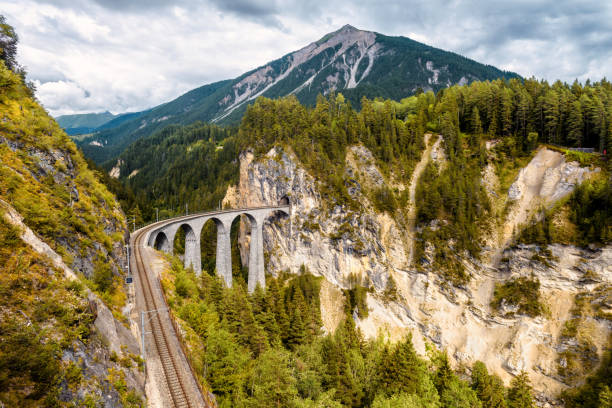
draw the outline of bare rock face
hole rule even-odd
[[[68,348],[63,351],[62,361],[78,367],[83,377],[89,379],[91,383],[96,382],[98,386],[82,386],[75,389],[67,384],[65,380],[60,384],[60,400],[68,402],[84,401],[87,396],[94,396],[106,408],[123,407],[122,397],[120,393],[111,381],[121,379],[130,390],[136,390],[140,395],[144,395],[144,389],[145,377],[143,372],[139,371],[137,363],[128,356],[122,356],[122,364],[116,360],[116,355],[109,352],[104,343],[96,339],[85,344],[80,341],[76,341]],[[130,367],[125,367],[128,363]]]
[[[582,182],[591,171],[587,168],[581,167],[575,162],[566,162],[564,156],[560,153],[542,147],[527,166],[521,170],[516,181],[511,185],[508,196],[509,200],[513,201],[521,199],[524,193],[529,195],[525,198],[531,201],[537,198],[541,200],[541,204],[548,204],[553,203],[571,193],[576,186]]]
[[[375,187],[381,187],[384,183],[384,178],[375,164],[375,159],[370,151],[362,145],[356,145],[349,148],[347,161],[349,165],[347,170],[351,176],[358,175],[368,184]]]
[[[583,181],[593,173],[599,171],[599,169],[592,170],[588,168],[581,167],[575,162],[566,162],[564,154],[542,147],[525,168],[521,169],[516,179],[509,189],[507,199],[512,209],[504,222],[504,227],[498,240],[498,248],[503,249],[509,244],[514,232],[527,222],[539,209],[552,207],[557,201],[567,196]]]
[[[550,259],[545,263],[532,260],[540,248],[525,246],[504,251],[505,267],[497,269],[473,260],[466,260],[466,267],[473,278],[464,288],[450,288],[439,280],[437,271],[426,268],[419,272],[407,266],[405,229],[394,216],[377,213],[361,190],[386,182],[364,146],[353,146],[347,153],[347,173],[356,180],[351,194],[363,205],[358,211],[336,206],[320,194],[317,181],[302,166],[293,153],[275,148],[256,161],[250,152],[240,156],[240,183],[228,191],[227,199],[238,206],[274,205],[287,196],[291,203],[291,216],[271,218],[263,228],[267,273],[275,274],[286,269],[296,274],[303,264],[314,274],[325,277],[321,295],[324,329],[332,332],[341,317],[343,297],[339,289],[347,287],[349,274],[355,274],[373,285],[374,291],[366,297],[370,315],[364,319],[354,318],[358,326],[368,338],[382,333],[396,341],[411,332],[416,349],[424,354],[426,342],[446,350],[453,363],[470,365],[479,359],[507,383],[522,370],[527,371],[536,390],[548,398],[568,386],[568,380],[560,372],[563,346],[568,340],[562,336],[564,324],[571,318],[574,299],[577,295],[612,283],[612,247],[591,251],[570,246],[550,245]],[[490,307],[496,284],[518,276],[533,276],[541,282],[540,293],[547,312],[537,317],[520,315],[516,306],[504,302],[501,312]],[[518,176],[525,178],[532,172],[541,173],[536,180],[523,184],[554,201],[576,185],[588,173],[545,151],[541,159],[555,162],[545,168],[534,166]],[[601,355],[612,327],[607,319],[589,318],[588,324],[597,335],[589,339],[596,351],[594,356]],[[381,296],[391,276],[396,283],[400,300],[387,302]],[[516,197],[524,197],[522,186],[515,188]]]
[[[389,217],[379,216],[372,210],[367,199],[358,191],[360,201],[368,209],[359,213],[337,206],[331,206],[320,196],[316,180],[304,170],[292,153],[272,149],[261,161],[254,161],[251,153],[242,154],[241,159],[238,206],[276,205],[284,196],[289,199],[292,207],[291,216],[270,219],[264,229],[264,245],[269,257],[265,270],[274,274],[285,269],[297,274],[302,264],[314,273],[322,276],[338,287],[345,288],[349,274],[354,274],[371,283],[380,291],[386,287],[390,260],[388,246],[383,243],[383,235],[389,235],[389,241],[398,241],[399,229]],[[376,168],[373,173],[382,177]],[[401,240],[397,246],[402,247]]]
[[[112,313],[104,303],[95,294],[89,294],[90,307],[96,311],[94,324],[100,335],[104,338],[105,342],[108,346],[110,351],[120,354],[125,350],[130,353],[137,355],[140,352],[138,342],[130,330],[115,319]]]

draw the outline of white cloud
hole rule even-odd
[[[170,100],[191,89],[214,81],[232,78],[299,48],[348,23],[360,28],[392,35],[403,35],[434,46],[457,52],[484,63],[515,71],[525,76],[565,80],[612,77],[612,13],[609,5],[587,0],[579,3],[561,0],[503,2],[470,0],[449,2],[440,0],[420,1],[389,0],[384,4],[371,0],[354,1],[340,0],[330,7],[328,1],[230,0],[175,1],[171,6],[166,1],[59,0],[0,0],[2,12],[20,35],[19,61],[27,67],[30,79],[39,81],[38,97],[52,114],[109,110],[115,112],[142,110]]]

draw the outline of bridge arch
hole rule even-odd
[[[279,206],[286,206],[290,205],[290,200],[288,195],[286,194],[284,195],[283,195],[279,201]]]
[[[218,227],[218,219],[216,223],[212,218],[204,219],[200,233],[201,269],[202,273],[206,273],[214,276],[216,268],[216,255]]]
[[[183,257],[185,268],[192,268],[197,273],[199,273],[201,269],[201,261],[199,232],[198,228],[197,235],[195,230],[196,226],[189,222],[183,222],[178,225],[174,237],[172,244],[175,251],[178,250],[177,256],[178,255]]]
[[[167,253],[171,253],[172,251],[171,247],[170,242],[167,236],[163,231],[159,231],[155,236],[154,240],[152,241],[154,242],[153,246],[156,250],[160,250]]]

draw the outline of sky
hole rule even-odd
[[[116,113],[143,110],[171,100],[187,91],[205,84],[234,77],[298,49],[347,24],[388,35],[400,35],[529,77],[565,81],[612,78],[612,2],[607,0],[514,0],[510,1],[482,0],[362,0],[356,1],[300,0],[114,0],[0,0],[0,12],[16,30],[20,38],[18,58],[37,87],[37,97],[52,115],[109,111]]]

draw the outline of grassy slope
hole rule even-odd
[[[0,63],[0,199],[12,206],[23,216],[23,222],[64,259],[65,263],[77,271],[81,268],[89,276],[79,275],[83,282],[69,282],[51,265],[49,260],[35,252],[20,238],[20,232],[4,219],[4,209],[0,215],[0,343],[0,400],[7,406],[74,406],[61,401],[60,391],[83,389],[89,390],[77,404],[94,404],[109,387],[118,390],[126,407],[139,399],[128,391],[119,371],[109,374],[109,378],[84,378],[81,366],[61,360],[65,349],[82,350],[94,347],[105,349],[96,336],[91,337],[94,317],[88,307],[86,285],[98,292],[118,318],[126,297],[121,282],[118,253],[123,243],[124,217],[115,199],[88,168],[81,154],[59,126],[31,96],[19,77]]]

